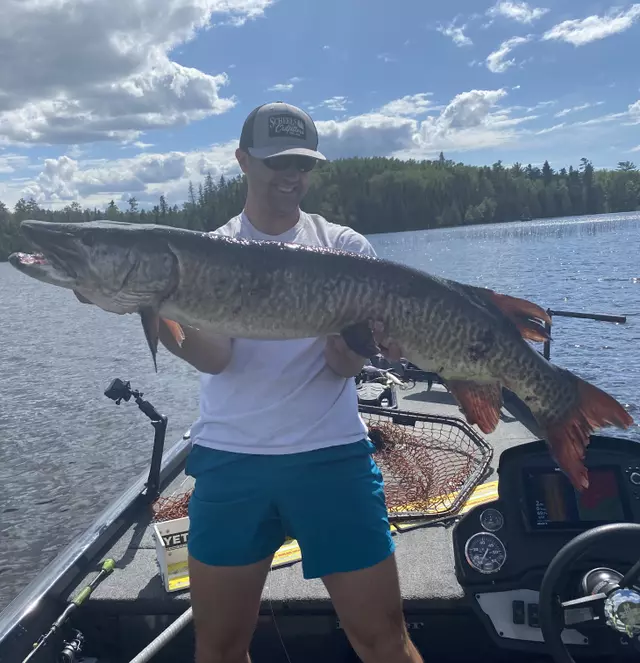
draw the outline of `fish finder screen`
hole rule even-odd
[[[612,522],[617,522],[629,520],[623,501],[620,489],[619,475],[616,468],[598,468],[589,470],[589,488],[579,493],[574,489],[565,475],[559,471],[543,469],[525,470],[524,475],[528,506],[529,525],[534,529],[582,529]]]

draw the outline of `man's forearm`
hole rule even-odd
[[[185,338],[180,347],[166,325],[161,320],[159,331],[159,340],[169,352],[189,363],[199,371],[204,373],[217,374],[223,371],[228,365],[231,359],[232,351],[232,339],[205,333],[196,329],[188,327],[183,327]]]

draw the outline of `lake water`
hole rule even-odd
[[[31,280],[6,264],[0,264],[0,325],[3,331],[0,351],[0,611],[33,577],[149,464],[154,429],[132,401],[117,406],[102,394],[114,377],[130,380],[169,420],[167,447],[173,444],[191,424],[199,408],[197,371],[161,349],[156,375],[137,316],[117,316],[78,303],[72,293]],[[552,360],[612,393],[636,416],[640,403],[640,213],[631,213],[371,236],[377,254],[439,275],[526,298],[553,309],[628,316],[626,324],[555,318]],[[640,429],[636,425],[624,434],[640,441]]]

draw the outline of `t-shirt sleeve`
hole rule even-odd
[[[338,248],[343,250],[372,256],[376,256],[375,250],[368,240],[364,236],[350,228],[344,231],[341,235]]]

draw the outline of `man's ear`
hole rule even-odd
[[[235,154],[237,160],[244,174],[246,174],[248,169],[249,163],[249,156],[246,152],[239,148],[237,148]]]

